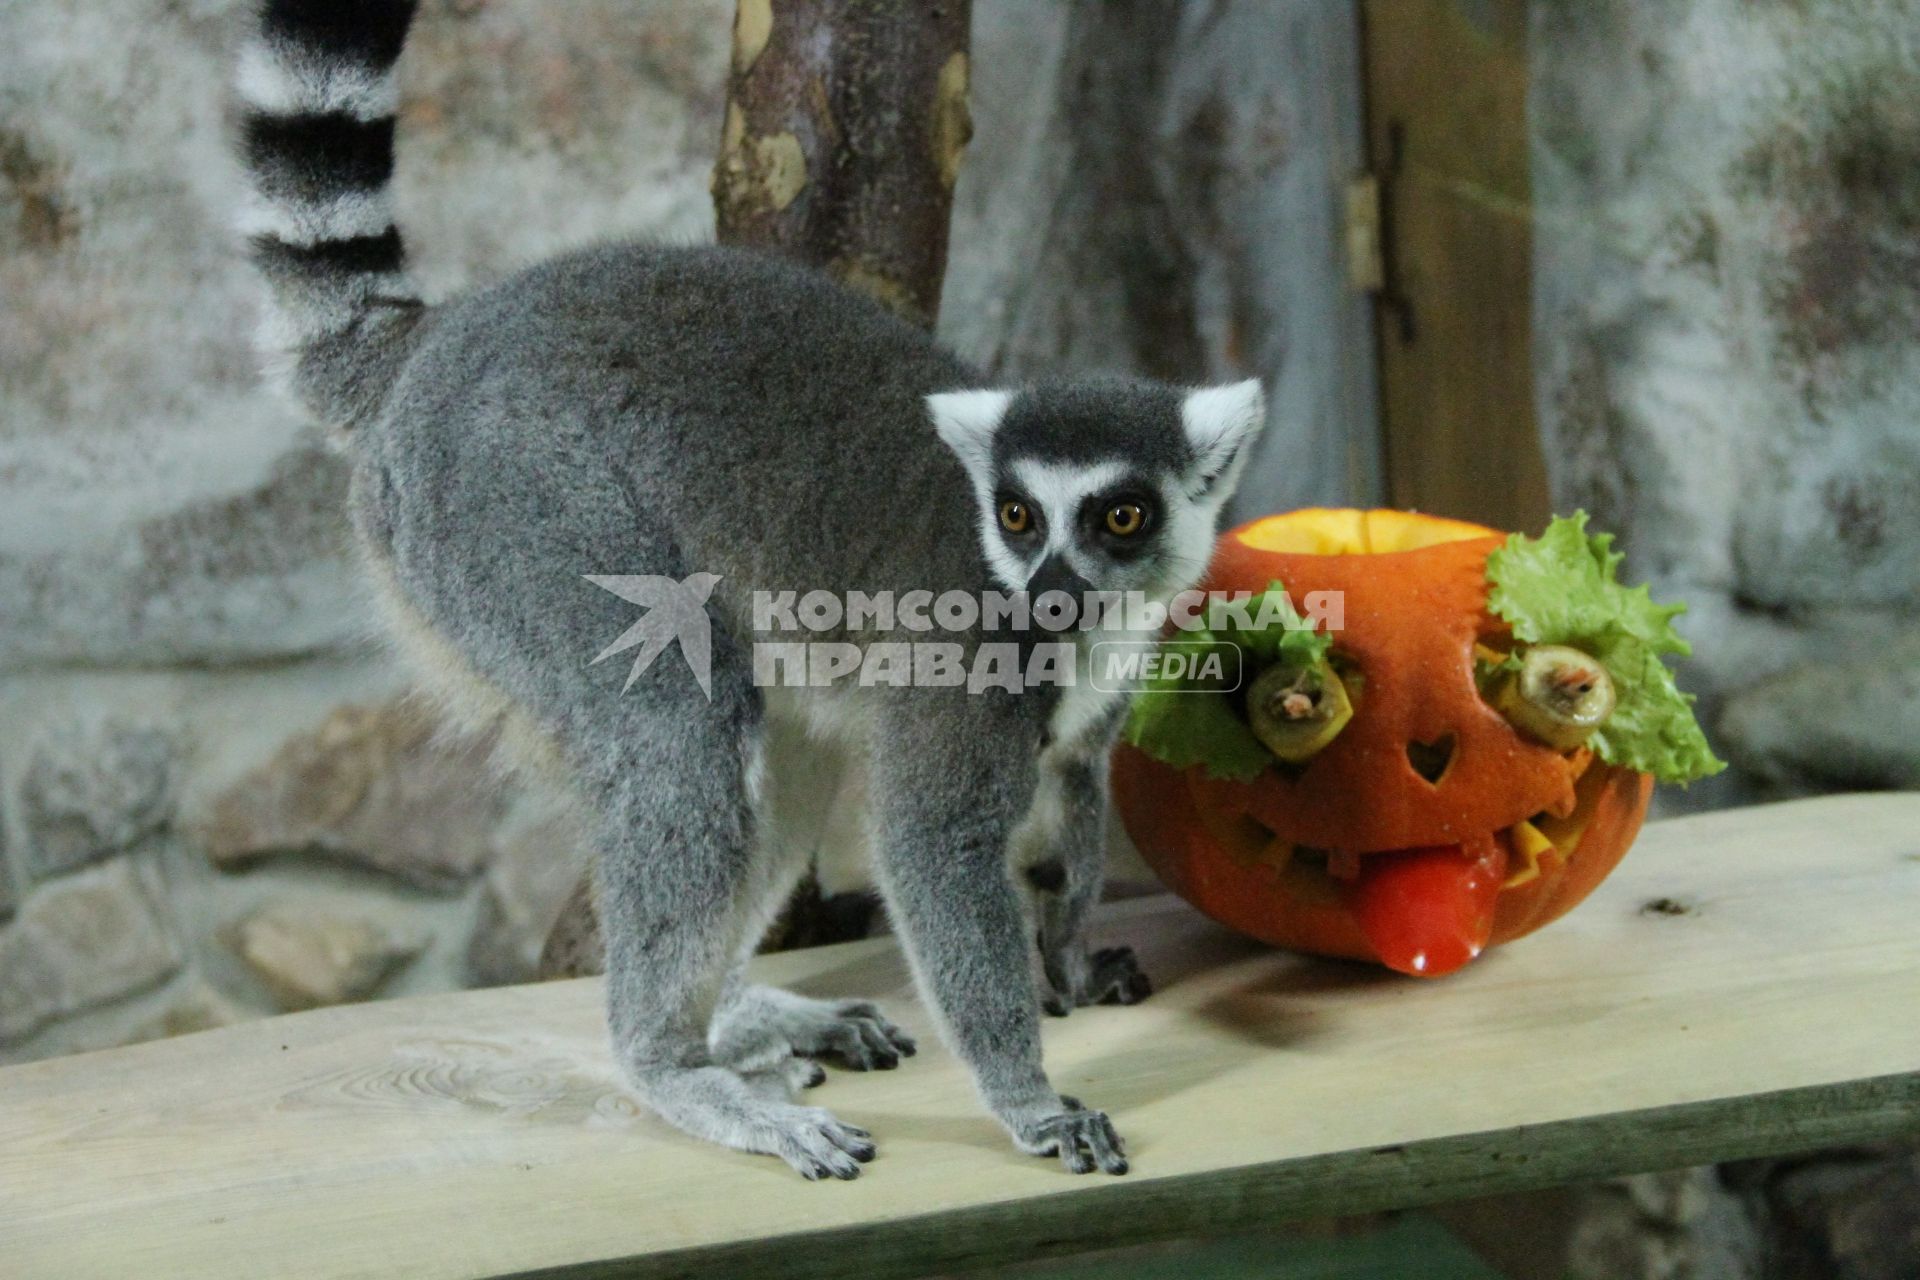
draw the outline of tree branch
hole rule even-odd
[[[952,192],[971,127],[967,99],[971,0],[739,0],[734,31],[733,59],[722,144],[712,184],[721,242],[771,246],[825,270],[928,328],[937,314],[945,265]]]

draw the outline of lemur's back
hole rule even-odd
[[[602,559],[580,564],[579,573],[711,572],[722,575],[721,599],[754,588],[897,589],[981,585],[961,466],[925,424],[925,394],[970,383],[971,374],[920,331],[813,273],[766,255],[727,249],[627,245],[596,248],[549,262],[446,308],[423,327],[383,411],[365,427],[359,453],[385,472],[391,522],[480,520],[471,531],[432,530],[436,544],[450,534],[503,555],[504,503],[519,505],[519,519],[570,522],[590,546],[594,523],[607,522]],[[682,564],[619,563],[616,548],[633,548],[636,518],[670,541]]]

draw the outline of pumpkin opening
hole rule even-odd
[[[1439,785],[1454,757],[1456,742],[1454,735],[1446,734],[1433,742],[1408,742],[1406,749],[1409,762],[1420,777],[1430,784]]]
[[[1310,508],[1262,518],[1231,535],[1252,549],[1298,555],[1381,554],[1417,550],[1441,544],[1498,535],[1495,530],[1469,522],[1393,510],[1343,510]]]

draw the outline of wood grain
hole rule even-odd
[[[933,1046],[892,1074],[836,1077],[812,1096],[877,1133],[883,1154],[855,1184],[806,1184],[774,1162],[697,1145],[641,1115],[619,1086],[601,1040],[598,982],[586,980],[315,1011],[170,1041],[0,1070],[0,1273],[13,1277],[397,1277],[738,1275],[913,1274],[1113,1244],[1263,1226],[1288,1216],[1421,1203],[1588,1177],[1915,1133],[1920,1125],[1920,795],[1886,795],[1800,802],[1657,823],[1596,897],[1563,922],[1436,984],[1272,952],[1227,934],[1163,897],[1112,908],[1103,932],[1136,945],[1162,986],[1143,1007],[1085,1010],[1046,1029],[1056,1083],[1112,1111],[1132,1145],[1136,1172],[1123,1179],[1071,1178],[1051,1162],[1018,1156],[976,1105],[958,1066]],[[904,1022],[927,1030],[888,940],[765,958],[762,975],[814,992],[891,997]]]
[[[1385,194],[1387,290],[1379,310],[1381,401],[1388,486],[1392,505],[1535,532],[1549,515],[1548,483],[1535,424],[1531,343],[1532,225],[1527,123],[1526,0],[1363,0],[1369,152]]]

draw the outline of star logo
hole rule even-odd
[[[695,573],[680,581],[658,575],[586,575],[586,580],[617,596],[648,610],[638,621],[592,659],[592,665],[633,648],[639,647],[622,692],[627,692],[668,645],[678,640],[683,656],[705,696],[711,701],[711,622],[704,606],[721,576],[708,573]]]

